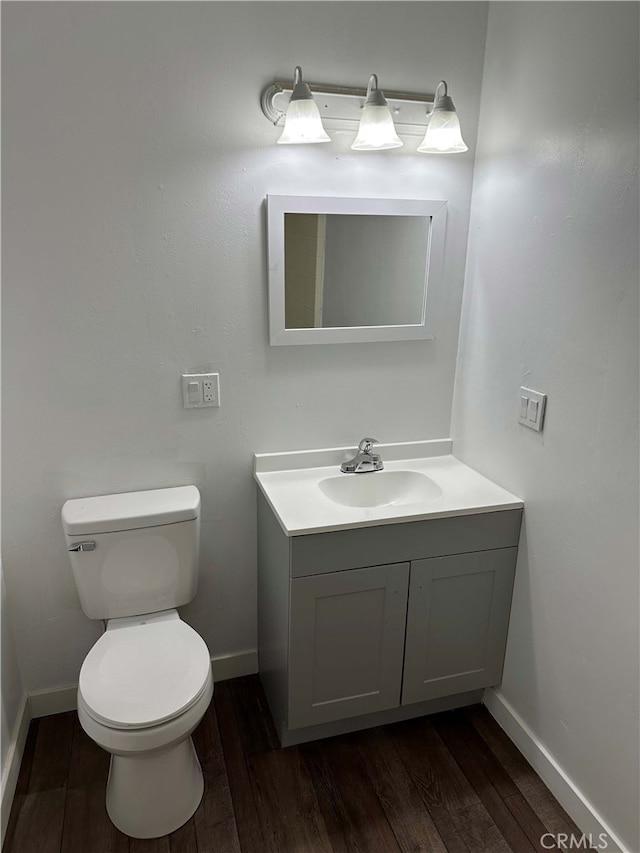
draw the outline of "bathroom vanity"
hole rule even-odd
[[[340,464],[350,454],[348,449],[256,455],[255,477],[260,487],[258,497],[258,554],[259,670],[267,698],[283,746],[478,702],[485,688],[501,680],[523,502],[452,457],[448,440],[380,446],[385,471],[357,475],[339,473]]]

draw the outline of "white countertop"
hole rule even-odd
[[[374,452],[381,454],[385,471],[360,474],[340,474],[340,463],[354,456],[354,448],[331,448],[318,450],[255,455],[254,476],[286,535],[293,536],[371,526],[521,508],[524,502],[454,457],[450,439],[375,445]],[[329,478],[363,478],[384,477],[385,472],[411,471],[427,476],[433,494],[414,502],[393,502],[378,506],[344,506],[326,497],[319,484]]]

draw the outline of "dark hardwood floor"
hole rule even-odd
[[[83,733],[74,711],[32,721],[30,728],[3,853],[309,853],[422,853],[499,853],[547,850],[551,840],[543,833],[581,833],[482,705],[280,750],[257,675],[216,684],[213,702],[193,737],[205,774],[205,795],[193,819],[169,836],[150,840],[131,839],[114,828],[107,816],[104,803],[109,757]]]

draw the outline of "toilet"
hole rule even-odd
[[[75,581],[84,613],[91,619],[105,620],[105,631],[90,650],[81,667],[77,697],[78,717],[84,731],[111,756],[105,806],[111,820],[122,832],[137,839],[164,836],[183,825],[198,808],[204,789],[203,774],[190,736],[212,701],[213,689],[210,654],[201,636],[180,618],[176,608],[194,599],[197,586],[200,521],[200,494],[195,486],[180,487],[68,500],[62,508],[62,522]]]

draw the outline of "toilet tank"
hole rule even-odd
[[[69,500],[62,507],[62,522],[76,585],[84,613],[91,619],[109,619],[151,613],[184,605],[194,598],[197,587],[200,521],[200,495],[195,485]]]

